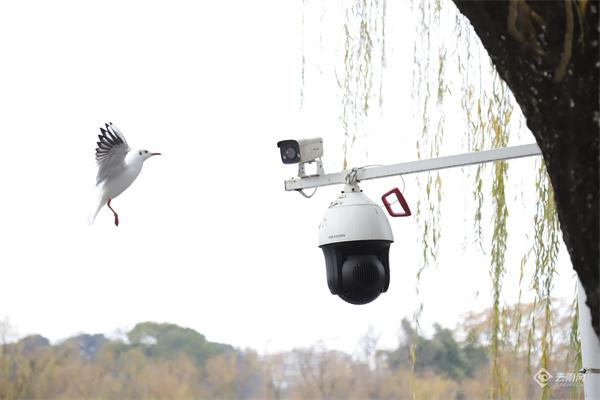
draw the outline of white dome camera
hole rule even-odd
[[[388,289],[390,280],[389,261],[389,251],[390,245],[394,240],[390,225],[383,210],[360,191],[357,186],[347,185],[345,190],[329,207],[319,227],[319,246],[323,251],[325,259],[328,285],[332,294],[336,294],[347,302],[354,304],[365,304],[371,302]]]

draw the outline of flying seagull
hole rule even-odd
[[[106,204],[114,215],[114,222],[117,227],[119,223],[119,219],[117,214],[111,206],[111,201],[129,187],[135,180],[141,171],[145,161],[151,157],[162,153],[153,153],[143,149],[134,149],[130,148],[121,132],[111,123],[107,123],[104,128],[100,128],[101,134],[98,135],[99,139],[96,150],[96,160],[98,167],[98,171],[96,180],[97,196],[97,203],[93,213],[90,215],[89,222],[92,225],[101,208]]]

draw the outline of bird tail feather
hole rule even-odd
[[[96,206],[94,210],[89,214],[88,219],[88,224],[91,225],[93,224],[101,208],[106,204],[106,200],[102,194],[100,190],[99,192],[96,201]]]

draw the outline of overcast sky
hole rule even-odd
[[[423,300],[422,326],[427,329],[435,321],[451,327],[469,310],[482,310],[490,304],[489,260],[469,239],[472,188],[464,177],[468,168],[444,171],[443,232],[439,266],[423,274],[420,299],[415,294],[415,279],[420,251],[414,218],[391,220],[395,238],[391,251],[391,284],[388,292],[369,305],[354,307],[328,293],[322,252],[317,246],[317,224],[341,188],[323,188],[310,200],[283,190],[283,180],[296,174],[295,167],[281,165],[276,142],[282,139],[323,136],[325,144],[324,168],[330,173],[342,169],[343,139],[333,72],[315,72],[328,65],[308,57],[304,106],[300,107],[302,45],[301,2],[265,1],[132,1],[128,2],[26,1],[0,3],[0,102],[2,146],[0,164],[2,182],[0,236],[0,318],[7,318],[19,336],[37,332],[56,341],[79,332],[111,334],[147,320],[175,323],[195,329],[211,340],[270,351],[310,345],[321,339],[328,346],[351,350],[370,326],[381,335],[381,345],[395,346],[401,318],[410,317]],[[356,146],[355,165],[392,163],[417,159],[411,129],[416,129],[410,98],[412,43],[402,39],[410,28],[401,5],[388,5],[388,52],[384,106],[365,139]],[[164,153],[148,161],[136,182],[112,203],[122,219],[119,228],[114,226],[111,212],[104,207],[91,227],[85,223],[93,204],[96,169],[94,151],[99,127],[110,120],[124,133],[130,145]],[[533,195],[534,172],[535,159],[511,161],[509,186],[510,238],[504,301],[516,302],[518,266],[527,235],[532,236]],[[364,182],[364,193],[376,200],[394,186],[404,187],[407,199],[413,208],[421,196],[413,176]],[[575,284],[567,254],[562,248],[555,295],[570,302]],[[320,28],[306,18],[305,54],[319,54],[311,38]],[[515,135],[514,144],[533,142],[530,132]],[[331,36],[342,33],[340,26],[329,27]],[[457,149],[448,147],[441,152],[450,155]]]

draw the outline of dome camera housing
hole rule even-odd
[[[390,280],[389,259],[389,249],[393,239],[391,228],[384,211],[359,190],[345,190],[329,207],[319,227],[319,246],[323,251],[325,259],[328,285],[332,294],[336,294],[348,303],[357,304],[365,304],[371,302],[388,289]]]

